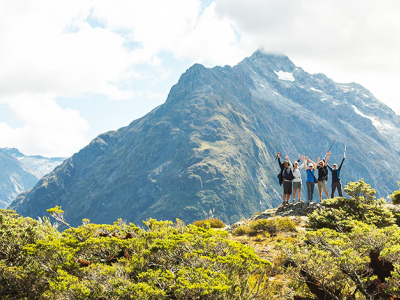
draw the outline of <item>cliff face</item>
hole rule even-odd
[[[171,90],[166,102],[142,118],[121,129],[100,135],[87,146],[45,177],[30,191],[19,196],[10,206],[23,216],[42,217],[48,208],[61,205],[67,220],[73,225],[79,225],[83,217],[97,223],[113,222],[119,218],[136,223],[148,218],[167,219],[179,218],[187,222],[213,215],[230,224],[255,213],[278,205],[281,201],[281,191],[276,176],[278,170],[274,158],[278,151],[294,160],[301,155],[308,155],[314,160],[323,156],[333,142],[331,162],[340,162],[346,144],[348,157],[341,172],[344,183],[362,178],[376,188],[379,195],[384,196],[397,188],[397,172],[390,167],[390,162],[398,159],[397,141],[389,137],[399,132],[399,117],[358,84],[337,84],[322,74],[312,75],[295,66],[287,57],[268,55],[258,51],[234,67],[217,67],[210,69],[196,64],[182,75],[179,81]]]

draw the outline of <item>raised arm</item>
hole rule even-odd
[[[320,159],[318,156],[316,164],[314,166],[314,170],[316,170],[319,164],[320,160]]]
[[[289,163],[289,167],[293,173],[293,164],[291,163],[288,155],[287,154],[285,158]]]
[[[278,163],[281,169],[283,169],[283,164],[281,163],[280,156],[280,152],[278,152],[277,157],[276,155],[278,162]]]
[[[327,158],[325,162],[325,166],[329,165],[328,164],[329,159],[331,154],[331,152],[330,150],[327,154]]]
[[[340,171],[344,161],[346,158],[345,153],[344,156],[340,165],[338,169],[340,173]]]
[[[317,167],[317,163],[315,163],[315,162],[311,160],[307,157],[307,161],[312,163],[314,165],[314,169],[315,171]],[[318,156],[318,163],[320,159]]]
[[[305,157],[302,155],[297,161],[299,170],[301,170],[303,167],[304,166],[300,164],[301,160]]]

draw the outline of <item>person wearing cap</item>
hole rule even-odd
[[[304,165],[306,169],[307,179],[306,177],[307,196],[308,196],[307,201],[308,203],[313,201],[314,187],[315,187],[316,179],[315,174],[314,174],[317,167],[317,164],[311,160],[310,160],[308,156],[304,162]],[[307,167],[306,160],[308,163],[308,169]]]
[[[293,166],[290,161],[288,156],[285,157],[286,161],[283,162],[285,163],[281,163],[280,157],[280,153],[278,153],[277,156],[278,162],[281,169],[281,173],[283,178],[283,205],[289,204],[290,195],[292,194],[292,190],[293,170]]]
[[[327,187],[328,173],[328,169],[327,167],[329,159],[329,158],[331,154],[330,150],[327,154],[327,156],[326,161],[318,159],[317,161],[318,177],[318,192],[320,201],[322,201],[322,192],[325,192],[327,198],[329,198],[328,188]]]
[[[294,179],[293,180],[293,203],[295,203],[296,195],[297,191],[298,193],[298,202],[302,202],[301,197],[302,184],[301,173],[300,171],[303,167],[303,165],[300,165],[301,158],[302,160],[303,158],[305,163],[305,159],[304,156],[301,156],[298,160],[293,163],[293,175]]]
[[[331,197],[332,198],[334,198],[334,194],[336,189],[338,190],[339,197],[343,197],[340,172],[344,161],[346,157],[344,153],[344,155],[342,161],[339,167],[338,166],[335,162],[333,165],[333,169],[328,163],[328,168],[329,168],[332,174]]]

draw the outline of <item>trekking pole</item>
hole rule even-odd
[[[345,144],[344,153],[344,155],[345,157],[347,145]]]
[[[277,161],[278,156],[276,154],[275,160],[274,158],[273,166],[274,166],[276,161]],[[270,173],[272,173],[273,170],[271,169]],[[280,152],[277,153],[280,154]]]
[[[330,147],[325,155],[323,159],[324,162],[325,160],[325,159],[327,155],[327,154],[331,149],[334,144],[335,144],[336,140],[334,140]]]

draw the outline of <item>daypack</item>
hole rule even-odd
[[[286,171],[285,175],[281,174],[285,171],[284,170],[283,168],[280,173],[277,175],[279,182],[280,186],[283,183],[284,179],[289,180],[293,180],[294,178],[292,170],[289,167],[290,172],[288,174]]]
[[[283,181],[282,171],[277,175],[279,182],[279,184],[282,185]]]
[[[329,175],[327,166],[323,166],[325,167],[320,168],[322,167],[318,167],[318,175],[320,174],[320,170],[322,169],[324,174],[326,175],[322,177],[321,176],[321,181],[328,181],[328,179]]]

